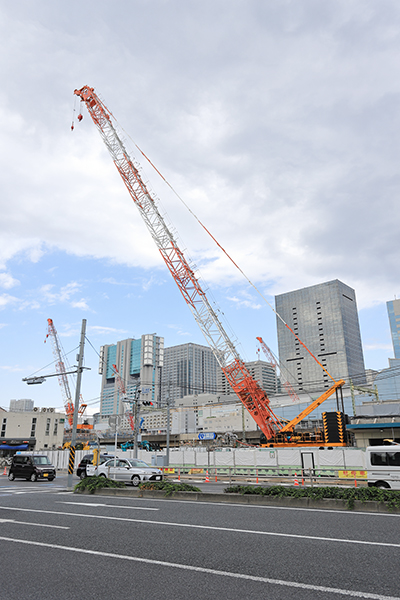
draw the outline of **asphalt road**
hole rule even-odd
[[[0,600],[76,600],[175,600],[206,598],[237,600],[317,600],[351,598],[366,598],[378,600],[400,599],[399,567],[400,563],[400,515],[359,513],[319,510],[221,504],[97,496],[78,496],[65,491],[63,477],[51,482],[8,481],[6,477],[0,477]]]

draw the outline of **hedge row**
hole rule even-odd
[[[358,500],[364,503],[368,501],[375,501],[385,504],[389,509],[400,508],[400,491],[370,487],[355,488],[333,487],[295,487],[273,486],[269,487],[246,485],[237,485],[225,489],[223,493],[255,494],[265,496],[284,498],[282,497],[309,498],[317,500],[328,499],[346,500],[348,509],[354,508],[354,501]]]

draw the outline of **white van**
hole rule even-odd
[[[394,445],[372,446],[366,448],[366,462],[368,486],[373,487],[400,489],[400,444],[392,444]]]

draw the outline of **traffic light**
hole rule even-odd
[[[142,404],[144,406],[153,406],[153,403],[150,401],[143,401]]]
[[[96,466],[97,466],[98,462],[98,456],[99,452],[97,448],[94,448],[93,451],[93,455],[92,464]]]

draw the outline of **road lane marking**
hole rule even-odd
[[[56,503],[58,503],[70,505],[77,505],[95,507],[107,507],[127,509],[135,510],[158,511],[160,510],[157,508],[140,507],[130,506],[116,505],[112,504],[92,503],[76,502],[56,501]]]
[[[100,519],[125,522],[139,523],[149,525],[161,525],[166,526],[225,532],[241,533],[255,535],[278,537],[292,538],[304,540],[313,540],[327,542],[343,543],[374,546],[378,546],[400,548],[400,543],[394,543],[360,540],[355,540],[343,538],[333,538],[320,536],[316,536],[263,531],[221,527],[183,523],[178,523],[119,517],[100,515],[86,514],[56,511],[47,511],[36,509],[9,507],[0,506],[0,510],[7,510],[27,512],[44,513],[47,515],[59,515],[73,517],[78,517]]]
[[[17,521],[13,519],[0,519],[0,524],[5,523],[9,523],[25,525],[42,527],[55,528],[69,530],[70,528],[71,527],[65,526],[61,526],[45,524],[26,522]]]
[[[309,584],[293,581],[287,581],[279,579],[250,575],[243,573],[236,573],[196,566],[144,558],[92,550],[81,548],[77,548],[27,540],[22,540],[0,536],[0,540],[14,543],[18,543],[52,549],[85,554],[90,555],[129,561],[133,562],[191,571],[236,579],[240,579],[259,583],[283,586],[305,590],[336,594],[350,597],[363,598],[370,600],[400,600],[400,597],[389,596],[360,591],[343,589]]]

